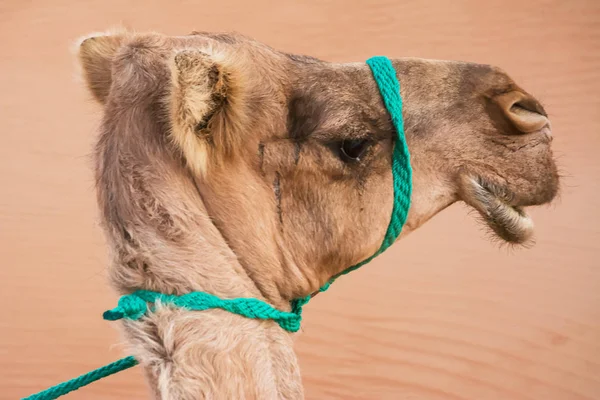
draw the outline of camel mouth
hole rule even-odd
[[[486,224],[495,234],[498,237],[506,242],[526,246],[533,243],[534,225],[530,216],[515,201],[516,196],[506,188],[489,182],[480,177],[463,176],[462,181],[463,201],[478,211]]]

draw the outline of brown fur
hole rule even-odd
[[[141,288],[175,294],[201,290],[226,298],[257,297],[281,309],[289,309],[289,300],[315,292],[329,277],[373,254],[381,244],[390,216],[392,205],[391,155],[394,131],[368,67],[365,63],[331,64],[313,58],[282,53],[240,35],[197,33],[188,36],[168,37],[157,34],[127,34],[95,37],[81,43],[80,58],[89,89],[104,108],[104,118],[95,154],[98,201],[112,254],[111,279],[121,294]],[[402,86],[406,131],[414,172],[412,207],[403,234],[410,232],[453,202],[461,199],[474,206],[498,235],[511,242],[528,241],[530,228],[518,207],[549,202],[557,192],[558,178],[552,157],[546,116],[539,103],[497,68],[477,64],[413,59],[393,60]],[[218,310],[191,312],[163,307],[140,321],[123,323],[132,351],[145,368],[155,397],[163,399],[231,398],[294,399],[303,398],[300,376],[290,336],[274,323],[252,320]],[[358,161],[343,157],[342,143],[348,139],[364,139],[368,144]]]

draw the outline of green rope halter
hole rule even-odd
[[[111,321],[122,319],[138,320],[154,308],[147,305],[158,303],[196,311],[218,308],[249,318],[276,321],[283,329],[294,333],[300,329],[302,308],[310,299],[311,295],[291,301],[291,312],[280,311],[264,301],[253,298],[222,299],[204,292],[194,292],[178,296],[143,290],[120,297],[117,307],[104,313],[103,318]],[[385,106],[389,113],[396,132],[396,138],[392,158],[394,201],[391,219],[381,247],[374,255],[332,277],[319,291],[325,291],[340,276],[355,270],[369,262],[393,244],[399,235],[406,221],[410,204],[412,188],[412,172],[409,153],[405,139],[402,112],[402,99],[400,93],[400,85],[391,62],[387,57],[379,56],[367,60],[377,84]],[[24,400],[52,400],[102,378],[135,366],[139,363],[132,355],[23,399]]]
[[[299,331],[301,320],[301,306],[289,312],[284,312],[274,308],[269,304],[259,299],[251,298],[222,299],[214,295],[203,292],[193,292],[178,296],[143,290],[139,290],[131,294],[122,296],[119,300],[117,307],[104,313],[103,319],[113,321],[123,318],[132,320],[136,320],[145,315],[148,310],[148,303],[155,303],[168,304],[180,308],[197,311],[218,308],[249,318],[275,321],[284,329],[291,332]]]

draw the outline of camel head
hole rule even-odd
[[[375,253],[381,243],[391,216],[393,191],[391,165],[394,131],[369,67],[364,62],[336,63],[284,53],[237,34],[195,33],[177,38],[155,34],[117,33],[84,39],[78,53],[88,88],[104,109],[104,123],[97,151],[99,192],[104,218],[126,227],[138,211],[143,212],[156,230],[172,241],[187,235],[203,235],[189,228],[185,212],[195,200],[250,276],[263,274],[259,268],[269,268],[270,285],[290,299],[312,293],[335,274]],[[403,235],[414,230],[447,206],[461,200],[474,208],[497,236],[509,243],[526,244],[532,239],[533,224],[523,207],[548,203],[556,196],[559,180],[550,145],[552,140],[550,123],[542,104],[498,68],[481,64],[408,58],[393,59],[403,96],[405,130],[413,168],[413,198]],[[131,190],[163,200],[136,202]],[[131,241],[132,229],[125,228],[115,232]],[[150,191],[139,182],[161,182]],[[175,192],[197,193],[176,197]],[[169,188],[176,180],[178,189]]]

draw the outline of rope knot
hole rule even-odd
[[[277,321],[281,328],[288,331],[289,332],[296,332],[300,329],[301,323],[301,317],[296,318],[282,319],[281,319]]]
[[[122,296],[118,302],[118,306],[111,310],[104,312],[103,317],[105,320],[114,321],[124,318],[134,320],[141,318],[146,312],[148,307],[146,301],[135,295],[131,295],[127,296]]]

